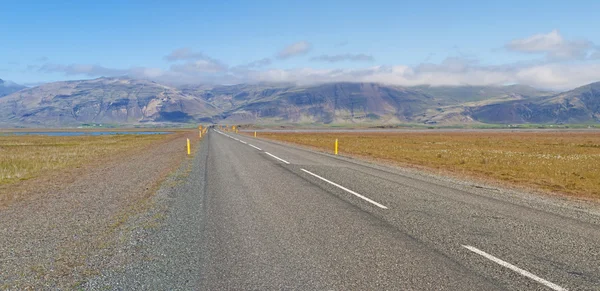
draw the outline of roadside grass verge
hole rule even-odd
[[[501,182],[575,196],[591,198],[600,198],[600,133],[595,132],[479,132],[434,132],[430,133],[416,132],[388,133],[291,133],[261,132],[260,137],[312,147],[329,152],[333,151],[334,139],[339,139],[339,154],[391,162],[400,165],[412,165]]]
[[[9,136],[0,136],[0,186],[5,186],[24,180],[32,179],[50,172],[59,171],[66,168],[76,168],[108,158],[117,153],[144,147],[153,143],[166,139],[168,135],[115,135],[93,136]]]
[[[37,136],[0,136],[0,148],[4,154],[12,148],[30,148],[24,153],[20,150],[12,149],[12,158],[25,164],[42,165],[29,172],[29,182],[19,178],[0,185],[0,211],[3,215],[1,229],[7,230],[3,236],[0,245],[8,259],[0,262],[0,268],[6,289],[41,289],[45,288],[70,289],[81,289],[80,285],[90,278],[101,274],[102,270],[119,267],[129,262],[131,253],[137,250],[143,230],[151,230],[159,227],[166,205],[156,204],[155,196],[165,180],[184,161],[191,165],[192,159],[186,157],[185,140],[188,136],[194,147],[200,146],[193,130],[167,135],[132,135],[59,137]],[[26,203],[12,204],[25,197],[34,197]],[[130,248],[128,257],[122,253]],[[48,166],[46,160],[52,161]]]

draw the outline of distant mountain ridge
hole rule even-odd
[[[73,126],[89,123],[110,123],[115,124],[223,122],[230,123],[322,123],[326,124],[359,123],[385,124],[404,123],[448,124],[453,123],[591,123],[600,122],[600,83],[595,83],[562,93],[554,93],[520,85],[500,86],[425,86],[405,87],[371,83],[351,83],[343,82],[306,86],[298,86],[291,84],[243,84],[224,86],[211,86],[205,85],[173,87],[150,81],[127,78],[100,78],[96,79],[50,83],[32,88],[23,88],[0,99],[0,126]]]
[[[483,122],[496,123],[587,123],[591,122],[596,123],[600,122],[600,82],[596,82],[573,90],[546,97],[536,98],[525,100],[516,100],[486,105],[475,109],[472,114],[476,119]]]
[[[13,82],[7,81],[0,79],[0,98],[18,91],[27,88],[24,86],[20,85]]]
[[[398,88],[370,83],[333,83],[315,86],[279,88],[269,88],[253,91],[243,91],[232,96],[232,106],[223,112],[222,117],[240,122],[249,121],[269,120],[274,122],[281,121],[296,123],[335,123],[375,121],[389,123],[410,121],[414,115],[423,113],[430,103],[434,102],[432,97],[421,92],[405,88]],[[217,99],[228,99],[227,96],[220,95]]]
[[[176,89],[149,81],[124,78],[100,78],[91,80],[56,82],[22,90],[0,99],[0,121],[6,124],[25,125],[64,126],[71,126],[86,123],[110,123],[131,124],[149,122],[199,122],[218,113],[212,105],[199,98],[187,95]]]

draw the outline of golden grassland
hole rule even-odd
[[[34,178],[44,174],[67,168],[74,168],[99,161],[117,153],[143,147],[168,138],[167,134],[147,135],[131,135],[78,136],[26,136],[0,135],[0,185],[12,184],[19,181]]]
[[[339,154],[350,155],[391,162],[402,165],[414,165],[469,176],[505,182],[514,185],[530,187],[581,197],[600,198],[600,132],[487,132],[483,131],[473,132],[437,132],[354,133],[260,133],[260,137],[308,146],[332,152],[335,138],[339,139]]]
[[[158,132],[186,132],[191,130],[191,128],[0,128],[0,134],[4,133],[27,132]]]

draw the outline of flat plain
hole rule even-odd
[[[166,139],[164,135],[116,135],[94,136],[48,136],[32,135],[12,136],[0,136],[0,174],[0,184],[9,184],[19,181],[33,178],[47,171],[59,170],[68,167],[77,167],[85,163],[94,161],[95,159],[121,151],[142,147],[150,143]]]
[[[78,136],[11,135],[0,135],[0,206],[14,200],[15,197],[6,197],[14,194],[15,187],[24,187],[21,182],[39,177],[48,176],[54,173],[60,173],[65,170],[78,168],[99,163],[117,154],[138,150],[142,150],[149,145],[166,140],[170,136],[165,134],[141,135],[126,134],[128,135]],[[32,186],[43,186],[36,183],[32,183]],[[24,189],[28,192],[33,189]]]
[[[307,146],[332,153],[335,139],[339,140],[339,154],[389,162],[403,166],[417,166],[462,176],[473,177],[541,190],[587,198],[600,198],[600,131],[526,131],[522,132],[502,131],[456,131],[448,131],[354,132],[260,132],[259,137]]]

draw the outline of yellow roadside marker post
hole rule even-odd
[[[188,137],[187,142],[187,154],[190,155],[191,153],[190,145],[190,141]]]
[[[256,139],[257,135],[256,131],[254,131],[254,132],[254,136]]]
[[[337,155],[338,155],[338,139],[335,140],[334,150],[334,154]]]

